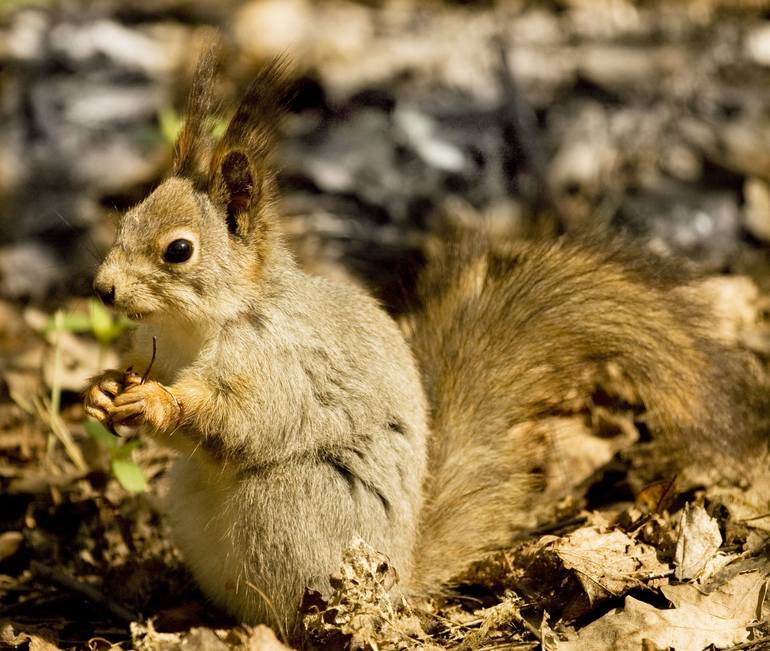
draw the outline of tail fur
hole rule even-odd
[[[493,247],[482,239],[456,246],[428,270],[423,285],[424,310],[412,322],[412,340],[433,412],[428,481],[413,576],[416,589],[425,594],[436,593],[484,552],[507,545],[520,525],[532,481],[528,450],[535,444],[527,440],[521,425],[558,412],[565,395],[591,391],[591,370],[608,361],[617,363],[634,385],[647,411],[647,418],[652,431],[713,448],[734,449],[755,439],[765,399],[750,361],[713,338],[709,307],[698,303],[693,281],[664,261],[628,254],[629,247],[617,243],[600,245],[566,241]]]

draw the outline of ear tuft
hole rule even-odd
[[[257,203],[259,198],[253,195],[257,190],[247,155],[240,151],[236,150],[228,153],[222,161],[220,171],[226,190],[226,216],[228,229],[232,235],[243,235],[248,223],[248,216],[252,205]]]
[[[207,172],[207,156],[214,147],[208,123],[216,110],[213,88],[218,66],[221,60],[223,47],[221,36],[216,34],[208,37],[198,60],[187,102],[184,122],[175,144],[173,167],[174,175],[188,177],[196,186],[205,187]]]

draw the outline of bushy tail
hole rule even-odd
[[[599,245],[565,241],[492,247],[481,239],[456,248],[428,270],[423,287],[424,310],[413,320],[412,344],[422,371],[433,414],[429,459],[430,478],[423,512],[414,573],[414,588],[425,594],[438,591],[487,550],[505,546],[522,523],[522,510],[531,491],[531,443],[520,425],[560,411],[559,401],[568,395],[592,390],[591,370],[608,361],[615,361],[634,385],[646,408],[652,431],[725,449],[749,443],[756,434],[757,412],[765,401],[748,360],[713,338],[708,307],[697,302],[693,281],[681,281],[681,273],[661,260],[631,256],[626,247],[616,243]]]

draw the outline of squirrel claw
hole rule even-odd
[[[142,384],[132,384],[125,391],[115,398],[113,411],[111,413],[112,420],[117,424],[136,426],[146,423],[157,431],[167,431],[177,427],[181,418],[181,405],[174,395],[163,385],[155,381],[147,381]]]

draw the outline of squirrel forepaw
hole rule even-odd
[[[109,426],[112,413],[115,407],[114,401],[116,396],[124,389],[124,374],[116,370],[109,370],[91,380],[92,384],[85,393],[85,411],[91,417],[105,425]]]
[[[131,426],[148,425],[153,429],[160,432],[174,430],[179,426],[182,415],[181,404],[167,387],[156,381],[147,381],[142,384],[135,384],[116,397],[114,401],[114,407],[111,413],[112,421],[116,424]]]

